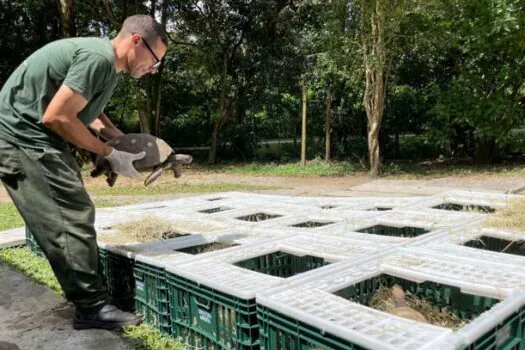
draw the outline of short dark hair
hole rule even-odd
[[[163,43],[167,46],[168,42],[165,30],[154,18],[148,15],[134,15],[125,19],[125,20],[119,33],[119,36],[125,36],[130,35],[134,33],[140,34],[148,43],[155,44],[157,39],[160,38]]]

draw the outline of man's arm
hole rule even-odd
[[[59,89],[48,106],[42,118],[42,123],[59,135],[64,139],[80,148],[90,151],[103,156],[108,156],[113,149],[99,140],[90,133],[88,129],[77,117],[79,112],[87,105],[87,101],[82,95],[63,84]]]
[[[103,113],[90,124],[90,128],[97,132],[99,134],[103,136],[106,140],[110,140],[115,137],[121,135],[125,134],[115,126],[107,116],[107,115]]]

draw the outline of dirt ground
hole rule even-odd
[[[240,184],[256,186],[269,186],[273,189],[257,190],[253,192],[269,193],[296,196],[399,196],[432,195],[448,190],[457,189],[506,193],[525,193],[525,175],[493,174],[479,174],[452,176],[430,177],[423,177],[415,180],[392,177],[373,179],[365,174],[357,174],[335,177],[279,177],[236,175],[214,172],[203,172],[188,169],[179,180],[165,174],[154,185],[173,184],[186,184],[190,185],[207,184]],[[118,186],[140,185],[145,175],[141,179],[132,180],[121,177],[118,180]],[[87,177],[84,180],[87,186],[94,185],[106,186],[103,177],[94,179]],[[0,202],[10,200],[4,188],[0,185]],[[175,193],[171,195],[166,195],[161,197],[180,196]]]

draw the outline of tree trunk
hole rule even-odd
[[[370,168],[370,175],[374,177],[379,175],[381,164],[380,159],[379,132],[384,110],[385,90],[386,85],[385,80],[384,68],[386,63],[386,56],[383,38],[384,37],[385,15],[381,0],[372,0],[371,12],[369,17],[363,16],[361,23],[361,31],[364,56],[365,72],[366,86],[365,84],[364,102],[368,123],[368,141]],[[370,37],[365,34],[365,25],[371,25]],[[365,0],[361,3],[365,7]]]
[[[221,87],[218,105],[218,116],[213,122],[213,129],[211,137],[211,143],[209,152],[208,163],[211,164],[215,164],[217,160],[216,158],[217,150],[217,144],[218,134],[220,130],[224,125],[229,117],[229,112],[228,107],[226,101],[226,91],[227,85],[226,85],[228,62],[228,56],[225,52],[223,60],[223,72],[222,70],[220,85]]]
[[[141,133],[145,133],[150,134],[151,132],[150,126],[149,123],[149,118],[148,118],[146,113],[143,108],[138,108],[138,114],[140,125]]]
[[[301,165],[305,165],[306,163],[306,152],[307,124],[306,126],[307,120],[307,86],[306,82],[302,82],[302,123],[301,146]]]
[[[332,92],[330,87],[328,87],[327,90],[325,104],[326,104],[325,123],[325,161],[330,163],[331,157],[331,127],[332,111],[331,107],[332,101]]]
[[[63,36],[66,37],[75,37],[77,34],[76,30],[74,0],[57,0],[60,13],[61,17]]]
[[[160,67],[158,72],[156,75],[155,87],[156,95],[156,106],[155,111],[154,130],[155,136],[161,136],[161,107],[162,91],[161,87],[162,81],[162,75],[165,67],[163,59]],[[166,28],[167,14],[167,2],[168,1],[164,0],[161,5],[162,10],[161,17],[161,23],[164,29]]]
[[[475,164],[483,164],[483,165],[501,161],[501,157],[500,150],[498,145],[495,141],[495,139],[491,139],[487,140],[478,140],[475,145],[475,155],[474,160]]]
[[[161,101],[162,97],[161,82],[160,75],[158,78],[158,82],[156,86],[156,100],[157,98],[156,105],[155,113],[154,128],[154,135],[158,137],[162,136],[161,135]],[[160,68],[158,74],[162,74]]]

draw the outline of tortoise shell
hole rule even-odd
[[[139,160],[134,161],[133,164],[137,171],[145,171],[150,170],[166,161],[170,155],[174,153],[173,149],[163,140],[149,134],[128,134],[117,136],[106,143],[108,145],[120,151],[136,154],[145,151],[146,153],[145,157]],[[96,162],[96,166],[106,169],[110,169],[109,162],[102,157],[98,156]]]

